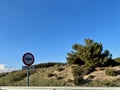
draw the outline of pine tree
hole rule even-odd
[[[103,47],[101,43],[94,42],[93,40],[89,39],[85,39],[85,45],[75,44],[72,46],[73,50],[72,52],[71,50],[71,52],[67,54],[67,63],[71,65],[71,64],[86,65],[95,66],[93,67],[98,66],[103,66],[107,65],[107,64],[111,59],[112,61],[112,54],[109,54],[111,53],[107,50],[104,50],[103,52]]]

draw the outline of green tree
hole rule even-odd
[[[85,65],[89,65],[94,67],[97,66],[103,66],[108,65],[108,63],[111,59],[112,61],[112,54],[109,54],[111,53],[107,50],[104,50],[103,52],[103,47],[101,43],[94,42],[93,40],[89,39],[85,39],[85,45],[75,44],[72,46],[73,50],[67,54],[67,63],[71,65],[72,64]]]

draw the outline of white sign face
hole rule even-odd
[[[28,66],[32,65],[34,62],[34,56],[30,53],[25,53],[23,57],[23,63]]]

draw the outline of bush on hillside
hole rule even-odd
[[[110,68],[106,68],[105,70],[105,74],[109,76],[117,76],[117,71],[113,70],[115,69]]]
[[[7,73],[0,73],[0,77],[3,77],[7,75]]]
[[[56,65],[66,65],[66,63],[58,63],[51,62],[47,63],[43,63],[35,65],[35,68],[45,68],[52,67]]]
[[[69,79],[68,78],[67,82],[73,82],[73,80]]]
[[[83,77],[77,76],[79,77],[75,77],[73,82],[74,82],[75,85],[83,85],[85,83]]]
[[[60,80],[64,78],[60,76],[59,76],[58,75],[57,80]]]
[[[50,73],[49,72],[48,77],[52,77],[56,75],[51,73]]]
[[[88,79],[92,79],[96,76],[91,75],[90,76],[89,74]]]
[[[27,75],[25,71],[23,71],[19,72],[11,73],[10,77],[11,81],[10,79],[11,82],[19,81],[26,77],[26,75]]]
[[[20,71],[12,72],[10,74],[10,80],[11,82],[18,81],[22,80],[23,79],[27,76],[26,70],[22,70],[24,71]],[[30,70],[29,73],[31,75],[35,73],[37,71],[35,70]]]
[[[84,66],[80,66],[74,67],[73,68],[72,72],[74,77],[81,76],[83,76],[91,73],[94,69],[95,68],[91,68],[93,67],[82,65]]]
[[[84,86],[91,87],[111,87],[115,86],[111,81],[107,80],[94,80],[90,82],[85,84]]]
[[[64,70],[66,68],[58,68],[57,71],[59,71],[59,72]]]
[[[120,58],[116,58],[114,59],[116,63],[118,63],[119,66],[120,64]]]
[[[120,62],[112,59],[110,60],[108,60],[110,61],[106,63],[106,66],[115,66],[120,65]]]

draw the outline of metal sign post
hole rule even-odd
[[[29,86],[29,65],[27,68],[27,86]]]
[[[30,53],[25,53],[23,56],[22,61],[23,59],[23,63],[27,66],[27,86],[29,86],[29,66],[31,66],[34,62],[34,56]]]

